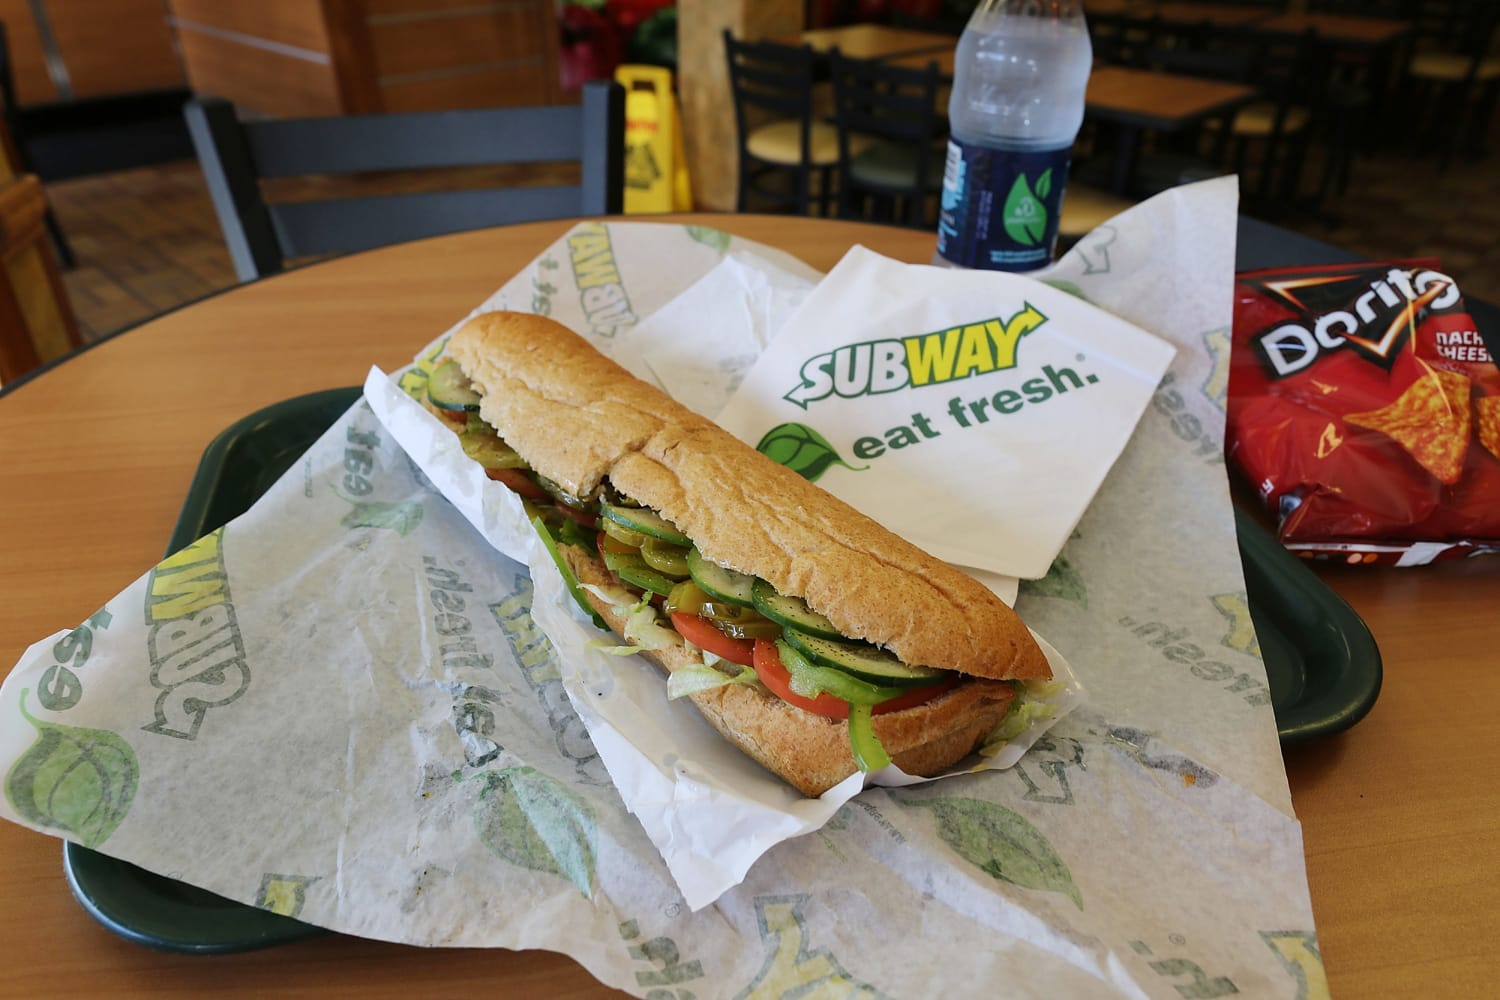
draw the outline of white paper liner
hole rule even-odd
[[[907,788],[867,788],[813,834],[779,842],[713,905],[692,913],[663,859],[621,800],[561,681],[556,653],[533,616],[531,571],[496,553],[402,452],[363,402],[353,407],[251,511],[225,528],[216,554],[196,548],[143,576],[76,629],[33,644],[0,687],[0,808],[7,818],[237,900],[345,933],[427,946],[546,948],[569,954],[603,982],[639,996],[967,995],[981,982],[1015,997],[1178,997],[1190,992],[1282,997],[1325,993],[1297,823],[1292,814],[1268,691],[1246,610],[1221,454],[1235,206],[1232,179],[1174,189],[1092,232],[1049,273],[1095,303],[1172,341],[1179,353],[1130,442],[1047,578],[1023,584],[1018,604],[1029,624],[1061,645],[1089,688],[1089,702],[1055,725],[1013,767]],[[546,251],[487,302],[486,308],[542,306],[605,346],[686,289],[743,241],[669,225],[613,223],[582,228]],[[193,627],[228,640],[189,663]]]

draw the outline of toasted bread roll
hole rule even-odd
[[[454,334],[447,349],[481,394],[480,414],[533,468],[578,497],[593,496],[605,482],[672,521],[709,560],[767,581],[781,593],[800,597],[844,634],[885,647],[907,664],[944,669],[995,680],[1050,677],[1048,662],[1018,616],[983,585],[923,551],[632,375],[557,322],[531,314],[487,313],[473,318]],[[726,736],[742,726],[739,695],[727,691],[695,700]],[[933,740],[925,737],[906,748],[916,755]],[[957,698],[966,684],[931,704]],[[954,760],[971,750],[977,737],[967,741]],[[772,697],[779,708],[801,712]],[[888,747],[899,763],[901,750]]]

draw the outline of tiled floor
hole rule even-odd
[[[194,160],[51,184],[46,189],[56,216],[76,258],[76,266],[63,274],[64,282],[86,338],[95,338],[235,284],[235,275],[201,175]]]
[[[77,267],[65,274],[65,283],[87,337],[97,337],[236,283],[199,170],[191,161],[48,185],[48,194],[77,258]],[[1500,303],[1500,154],[1498,149],[1487,161],[1458,162],[1441,174],[1432,160],[1394,154],[1358,160],[1349,193],[1328,204],[1327,221],[1286,217],[1280,223],[1375,259],[1436,255],[1468,295]]]
[[[1358,161],[1349,194],[1330,203],[1330,222],[1282,220],[1308,235],[1375,259],[1421,256],[1439,257],[1444,271],[1456,279],[1465,295],[1500,304],[1500,148],[1496,148],[1487,160],[1456,163],[1440,173],[1433,161],[1394,155]]]

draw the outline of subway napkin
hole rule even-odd
[[[806,298],[715,419],[722,426],[938,557],[955,564],[1034,580],[1045,575],[1122,450],[1176,352],[1168,342],[1048,284],[1016,275],[903,264],[856,246]]]

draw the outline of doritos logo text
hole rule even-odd
[[[800,368],[800,382],[782,397],[804,409],[811,403],[833,395],[849,398],[946,383],[1016,367],[1020,339],[1045,324],[1048,318],[1028,302],[1010,318],[998,317],[908,337],[853,343],[807,359]]]
[[[1461,306],[1461,294],[1453,279],[1435,270],[1393,267],[1372,282],[1367,266],[1341,273],[1337,271],[1266,279],[1256,284],[1262,292],[1285,303],[1303,315],[1273,326],[1251,338],[1257,353],[1274,378],[1286,377],[1307,369],[1325,352],[1348,346],[1388,370],[1416,324],[1419,315]]]

